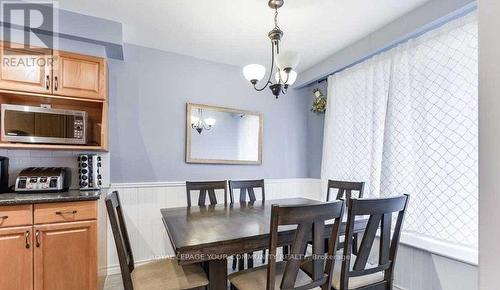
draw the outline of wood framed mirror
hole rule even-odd
[[[188,103],[186,114],[186,163],[220,164],[262,164],[263,117],[262,113],[244,110],[214,106],[199,104]]]

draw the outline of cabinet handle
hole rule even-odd
[[[50,77],[48,74],[46,77],[46,89],[49,90],[50,88]]]
[[[54,78],[54,88],[57,92],[58,88],[58,78],[56,75]]]
[[[40,247],[40,234],[39,230],[36,230],[35,236],[36,246],[36,247]]]
[[[71,210],[73,211],[67,210],[69,211],[57,211],[56,213],[57,215],[72,214],[76,214],[77,212],[77,210]]]
[[[26,231],[25,236],[25,243],[26,245],[25,244],[26,249],[29,249],[30,247],[30,231]]]

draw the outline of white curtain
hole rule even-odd
[[[387,196],[406,193],[411,195],[405,231],[471,247],[477,248],[478,198],[478,63],[477,16],[474,12],[328,78],[328,97],[329,101],[326,115],[322,170],[322,179],[363,181],[367,183],[365,194],[373,196]]]

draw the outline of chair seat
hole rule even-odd
[[[354,289],[379,282],[383,280],[384,276],[382,272],[378,272],[373,274],[349,278],[349,289]],[[332,286],[336,289],[340,289],[340,280],[342,264],[342,259],[336,259],[334,266],[334,275],[332,281]],[[301,269],[306,273],[310,275],[312,274],[312,261],[309,256],[301,265]],[[350,263],[351,270],[354,264],[356,257],[355,255],[351,255]],[[342,251],[337,252],[337,257],[341,257],[343,255]],[[368,263],[366,268],[372,268],[377,266],[372,265]]]
[[[267,265],[263,266],[238,272],[231,274],[228,278],[231,284],[239,290],[261,290],[266,289],[267,273]],[[276,270],[275,289],[280,289],[280,286],[284,271],[286,263],[284,262],[277,262],[276,265]],[[312,279],[305,273],[301,270],[299,270],[296,281],[295,288],[312,282]],[[311,288],[315,290],[320,290],[320,287]]]
[[[170,290],[191,289],[208,285],[208,280],[202,267],[196,264],[192,265],[180,266],[175,259],[163,259],[136,267],[131,274],[134,290]]]

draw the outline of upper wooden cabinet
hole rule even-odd
[[[2,42],[0,52],[0,89],[4,90],[48,94],[81,98],[105,100],[107,96],[107,67],[105,59],[98,57],[84,55],[48,49],[37,48],[27,49],[20,45],[13,44],[9,45]]]
[[[20,46],[16,46],[8,47],[4,44],[0,44],[0,57],[1,61],[0,72],[0,88],[11,90],[32,92],[39,93],[51,93],[52,89],[51,85],[52,73],[51,58],[52,51],[48,49],[25,49]]]
[[[71,53],[59,51],[54,51],[53,80],[53,93],[59,95],[71,96],[84,98],[101,99],[106,99],[106,64],[104,59],[100,58]]]

